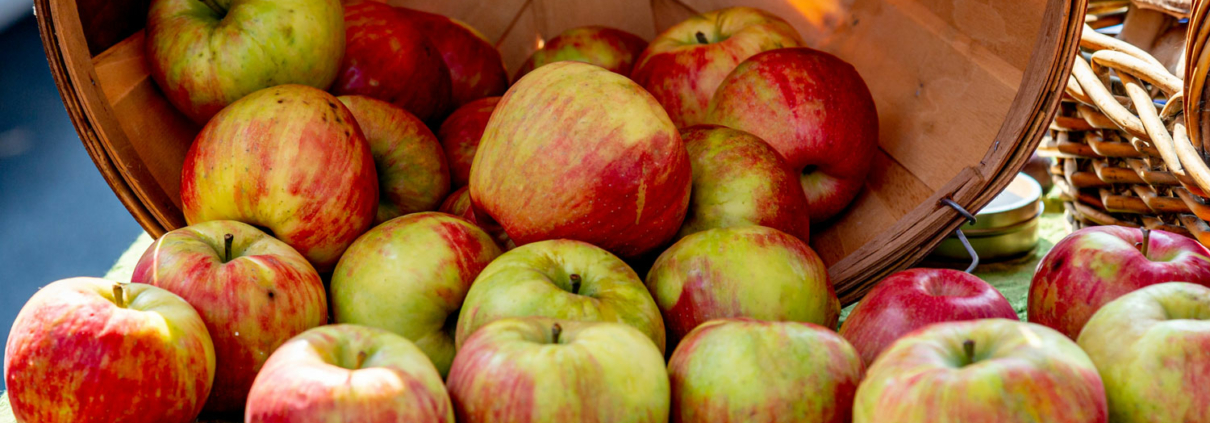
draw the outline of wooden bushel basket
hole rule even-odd
[[[392,4],[445,14],[467,22],[496,42],[511,72],[543,41],[564,30],[582,25],[609,25],[648,38],[695,13],[739,5],[755,6],[780,15],[796,27],[810,44],[852,63],[865,79],[875,99],[880,118],[880,148],[864,190],[850,208],[829,227],[812,233],[812,245],[829,265],[829,274],[843,303],[853,303],[885,275],[916,263],[962,222],[960,214],[941,200],[948,199],[972,212],[984,206],[1009,183],[1033,152],[1054,114],[1067,81],[1084,18],[1086,0],[583,0],[391,0]],[[149,75],[145,61],[143,32],[149,0],[36,0],[36,12],[46,53],[65,106],[95,164],[134,217],[153,237],[184,225],[179,198],[180,169],[185,153],[199,128],[170,106]]]

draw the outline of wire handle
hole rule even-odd
[[[965,235],[959,227],[954,230],[960,242],[970,255],[972,262],[964,272],[972,273],[979,263],[979,258],[977,253]],[[947,198],[942,198],[940,202],[952,208],[965,218],[969,223],[973,224],[977,222],[977,217],[951,199]]]

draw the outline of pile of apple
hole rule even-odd
[[[1090,285],[1092,278],[1146,278],[1075,253],[1043,263],[1031,294],[1031,319],[1062,331],[1019,321],[1005,298],[979,278],[951,270],[914,270],[893,275],[868,296],[836,333],[841,308],[822,261],[808,245],[810,230],[843,211],[864,183],[878,139],[878,121],[872,97],[857,70],[834,56],[808,48],[787,22],[757,8],[729,8],[693,17],[648,42],[634,35],[606,27],[574,28],[548,41],[509,79],[498,51],[470,26],[442,16],[370,1],[304,0],[152,0],[147,27],[147,56],[153,77],[174,106],[203,126],[182,165],[180,198],[188,226],[162,235],[142,256],[129,283],[80,278],[57,281],[39,291],[23,308],[8,339],[4,371],[14,413],[20,422],[190,422],[200,414],[259,422],[1033,422],[1104,422],[1110,409],[1119,415],[1206,416],[1207,353],[1169,356],[1149,367],[1122,354],[1133,310],[1151,307],[1151,321],[1210,314],[1210,289],[1176,283],[1128,294],[1093,317],[1094,309],[1127,292]],[[1200,273],[1167,273],[1155,280],[1210,281],[1209,251],[1188,253]],[[1184,386],[1187,401],[1140,400],[1117,391],[1159,395]],[[1153,236],[1152,254],[1170,254],[1179,239]],[[1101,362],[1118,364],[1102,385]],[[1088,356],[1071,339],[1091,319],[1080,340]],[[1148,386],[1145,374],[1166,378]]]

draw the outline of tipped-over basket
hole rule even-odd
[[[640,0],[579,1],[563,0],[391,0],[392,4],[442,13],[465,21],[495,41],[512,71],[545,39],[573,26],[610,25],[648,38],[695,13],[737,5],[755,6],[773,12],[791,22],[811,45],[851,62],[865,79],[875,99],[880,118],[880,147],[864,190],[842,217],[813,233],[812,245],[827,263],[836,291],[846,305],[855,301],[884,276],[917,262],[962,222],[961,214],[941,201],[947,199],[972,212],[984,206],[1011,181],[1033,152],[1052,118],[1066,83],[1084,19],[1085,0]],[[184,225],[178,192],[183,157],[199,128],[171,107],[148,74],[142,37],[149,0],[36,0],[36,11],[46,53],[66,108],[97,167],[139,223],[154,236]]]

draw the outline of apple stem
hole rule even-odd
[[[367,357],[367,355],[365,351],[359,351],[357,356],[357,360],[355,368],[360,370],[362,366]]]
[[[968,339],[963,342],[963,349],[965,356],[966,360],[966,364],[970,364],[974,362],[975,344],[973,340]]]
[[[1146,258],[1149,259],[1149,257],[1147,257],[1149,248],[1149,240],[1150,230],[1146,228],[1142,228],[1142,241],[1140,249],[1141,254]]]
[[[223,262],[225,263],[231,261],[231,250],[234,238],[233,234],[228,233],[224,235],[224,251]]]
[[[115,303],[119,308],[125,308],[126,304],[124,296],[124,290],[121,283],[114,283],[112,290],[113,294]]]
[[[709,42],[704,33],[700,32],[696,32],[696,40],[701,44],[709,44]]]
[[[199,0],[204,4],[217,13],[221,16],[225,15],[226,11],[219,6],[215,0]]]
[[[578,294],[581,286],[582,281],[581,277],[577,274],[570,274],[569,278],[571,282],[572,286],[571,292],[574,294]]]
[[[558,323],[554,323],[551,328],[552,339],[552,343],[559,344],[559,339],[562,331],[562,327]]]

